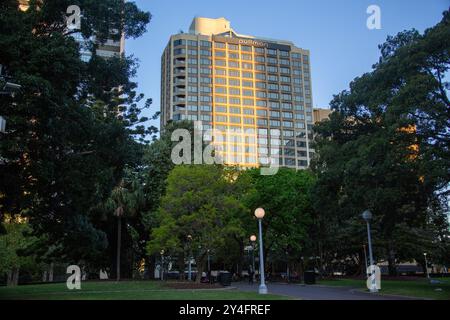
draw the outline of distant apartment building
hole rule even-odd
[[[329,119],[329,115],[330,115],[332,111],[331,109],[319,108],[315,108],[313,109],[313,113],[314,123],[317,123],[323,121],[321,120]]]
[[[237,165],[245,167],[255,167],[268,165],[271,159],[276,158],[280,166],[295,168],[307,168],[313,153],[310,144],[314,119],[312,104],[310,55],[309,51],[295,46],[292,42],[254,37],[237,33],[230,27],[230,22],[223,18],[213,19],[197,17],[193,21],[188,32],[172,35],[162,55],[161,64],[161,127],[163,131],[168,121],[186,120],[201,121],[204,130],[212,129],[226,132],[226,138],[213,136],[212,141],[217,147],[217,151],[226,164]]]

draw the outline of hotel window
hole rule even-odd
[[[302,167],[306,167],[307,165],[307,160],[298,160],[298,166]]]
[[[211,65],[211,60],[209,59],[202,58],[201,60],[200,58],[200,63],[203,65]]]
[[[228,64],[229,67],[232,68],[239,68],[239,62],[235,61],[229,61]]]
[[[189,95],[187,100],[191,102],[196,102],[198,101],[198,97],[197,96]]]
[[[276,75],[268,75],[268,81],[278,82],[278,76]]]
[[[187,42],[183,39],[180,39],[176,40],[172,43],[174,43],[174,47],[175,46],[185,45],[186,43]]]
[[[258,134],[261,135],[266,135],[268,134],[268,130],[263,128],[259,128],[258,130]]]
[[[216,87],[215,90],[216,93],[222,94],[226,94],[227,92],[227,91],[226,87]]]
[[[290,64],[289,60],[281,59],[280,61],[280,65],[289,66]]]
[[[250,46],[241,46],[241,50],[243,51],[250,52],[252,51],[252,47]]]
[[[252,60],[252,55],[250,54],[241,54],[241,59],[244,60]]]
[[[185,54],[186,52],[186,50],[181,48],[177,49],[174,50],[174,55],[178,55]]]
[[[226,69],[224,69],[216,68],[215,70],[215,74],[218,75],[226,75]]]
[[[254,110],[249,108],[244,108],[243,111],[244,114],[247,115],[252,115],[254,114]],[[245,106],[245,103],[244,104]]]
[[[261,47],[255,47],[255,52],[260,53],[264,53],[265,51],[265,49]]]
[[[198,106],[196,105],[188,105],[187,108],[188,111],[198,111]]]
[[[263,154],[268,154],[268,148],[264,147],[259,147],[258,149],[258,153]]]
[[[252,118],[248,118],[244,117],[244,124],[251,125],[255,124],[254,123],[254,119]]]
[[[270,116],[272,117],[279,118],[280,116],[280,112],[276,111],[270,111]]]
[[[198,60],[194,58],[189,58],[188,61],[189,64],[192,64],[197,65],[198,64]]]
[[[241,123],[241,117],[235,116],[230,116],[230,122],[233,123]]]
[[[278,93],[270,92],[268,94],[268,98],[271,99],[277,99],[275,100],[279,99],[279,95]]]
[[[227,122],[227,116],[223,115],[216,115],[215,117],[215,121],[218,122]]]
[[[198,120],[198,116],[197,115],[193,115],[189,114],[190,115],[187,115],[186,119],[189,120],[195,121]]]
[[[261,98],[266,98],[267,96],[266,92],[262,91],[256,91],[256,97]]]
[[[271,90],[278,91],[279,87],[278,84],[274,84],[270,83],[269,85],[268,83],[268,89]]]
[[[200,50],[200,55],[205,56],[211,56],[212,52],[209,50]]]
[[[295,67],[301,67],[302,65],[300,61],[293,61],[292,66]]]
[[[280,79],[280,81],[286,83],[290,83],[291,79],[290,77],[285,76],[281,76]]]
[[[296,93],[303,94],[303,91],[301,87],[294,87],[294,92]]]
[[[229,110],[230,113],[239,114],[241,113],[241,108],[239,107],[230,107]]]
[[[200,80],[201,84],[202,83],[210,84],[211,82],[211,78],[207,77],[201,77]]]
[[[229,94],[232,95],[240,95],[240,89],[238,88],[229,88]]]
[[[306,118],[307,121],[310,122],[312,121],[312,116],[311,115],[307,115]]]
[[[261,107],[265,107],[267,106],[267,102],[264,100],[257,100],[256,103],[256,105]]]
[[[251,72],[243,72],[242,75],[243,78],[253,78],[253,73]]]
[[[226,60],[216,59],[215,61],[215,65],[218,66],[226,66]]]
[[[211,42],[202,40],[200,42],[200,46],[202,47],[206,47],[210,48],[211,46]]]
[[[267,126],[267,121],[266,119],[258,118],[257,121],[257,125],[262,126]],[[268,140],[266,139],[265,139],[266,141]]]
[[[215,111],[221,113],[226,113],[227,111],[227,107],[222,105],[216,105],[215,107]]]
[[[270,120],[270,126],[275,126],[279,127],[280,125],[280,121],[278,120]]]
[[[226,52],[224,51],[218,50],[216,51],[215,52],[215,56],[218,57],[226,57]]]
[[[256,88],[262,89],[266,89],[266,83],[262,82],[256,82]]]
[[[305,123],[303,122],[296,122],[295,125],[296,128],[300,129],[304,129],[305,127]]]
[[[281,57],[289,57],[289,52],[287,51],[280,50],[279,52]]]
[[[303,60],[306,64],[309,60],[309,56],[307,55],[303,55]]]
[[[263,73],[256,73],[255,75],[256,79],[263,80],[267,79],[266,78],[266,75]]]
[[[295,155],[295,150],[293,149],[289,149],[285,148],[284,151],[284,156],[290,156],[294,157]],[[294,164],[292,165],[295,165],[295,161]]]
[[[278,60],[277,59],[272,57],[268,57],[267,59],[267,63],[270,64],[278,64]]]
[[[200,114],[200,119],[203,121],[212,121],[212,116],[210,115],[206,115],[202,114],[201,116]]]
[[[293,126],[293,122],[289,121],[283,121],[283,126],[285,127],[292,128]]]
[[[240,80],[238,79],[229,79],[229,81],[228,82],[230,86],[239,86],[240,84]]]
[[[265,71],[265,65],[261,65],[257,64],[256,66],[255,64],[255,69],[259,71]]]
[[[275,49],[267,49],[267,54],[270,55],[277,55],[277,50]]]
[[[195,49],[188,49],[188,54],[191,55],[197,55],[198,53],[199,52]]]
[[[278,102],[270,101],[269,103],[269,107],[273,109],[279,109],[280,107],[280,103]]]
[[[302,75],[302,71],[298,69],[293,69],[293,74],[296,75],[300,75],[301,76]]]
[[[280,139],[274,138],[276,139],[270,139],[270,142],[271,146],[277,146],[281,145],[281,143]]]
[[[198,46],[198,45],[197,41],[193,40],[188,40],[187,42],[188,46],[196,46],[194,47]]]
[[[294,97],[294,101],[299,102],[303,101],[303,97],[299,95],[295,95]]]
[[[224,44],[226,43],[216,42],[215,43],[215,48],[225,48],[226,45]]]
[[[212,97],[210,96],[200,96],[200,101],[205,102],[212,102]]]
[[[281,85],[281,91],[291,92],[291,86],[287,85]]]
[[[240,102],[240,98],[230,97],[229,99],[229,103],[232,104],[238,104],[239,106]]]
[[[242,86],[245,87],[253,87],[253,83],[252,81],[248,81],[244,80],[242,83]]]
[[[290,112],[283,112],[283,118],[290,119],[294,118],[293,117],[293,114]]]
[[[305,115],[304,114],[296,113],[295,115],[295,119],[299,120],[303,120],[305,119]]]
[[[266,117],[267,115],[267,111],[262,109],[258,109],[256,110],[257,116],[263,117]]]
[[[243,90],[243,95],[246,96],[253,96],[253,90]]]
[[[239,54],[237,53],[229,53],[228,57],[231,59],[239,59]]]
[[[267,71],[272,73],[276,73],[278,72],[278,68],[273,66],[268,66],[267,69]]]
[[[197,93],[198,91],[198,87],[196,86],[188,86],[188,92],[191,93]]]
[[[265,61],[265,57],[263,56],[255,56],[255,61],[258,62],[264,63]]]
[[[242,64],[242,68],[245,69],[253,69],[253,65],[254,64],[250,63],[243,62]]]
[[[290,103],[283,102],[282,105],[282,109],[287,110],[292,110],[292,104]]]
[[[216,96],[215,98],[215,102],[218,103],[227,103],[227,98],[225,97],[220,96]]]
[[[292,54],[291,52],[291,57],[295,59],[301,59],[301,54],[299,53],[293,52]]]
[[[188,77],[188,82],[193,83],[197,83],[198,82],[198,78],[196,77]]]
[[[294,110],[301,111],[305,110],[304,109],[304,106],[301,104],[294,104]]]
[[[212,92],[212,88],[207,86],[201,86],[200,88],[200,92],[203,93],[210,93]]]
[[[292,98],[293,97],[289,94],[282,94],[281,97],[282,100],[291,100]]]
[[[234,51],[238,50],[238,45],[232,44],[229,43],[228,45],[228,49],[231,50],[236,50]]]
[[[215,83],[218,84],[226,84],[226,78],[220,78],[216,77],[215,79]]]
[[[240,73],[238,70],[230,70],[228,71],[229,75],[229,76],[234,77],[239,77]]]
[[[201,74],[211,74],[212,72],[213,71],[209,68],[201,68],[200,71]]]
[[[290,68],[281,67],[280,69],[280,73],[286,74],[290,74]]]
[[[209,105],[201,105],[200,108],[201,111],[210,112],[212,111],[212,107]]]
[[[294,131],[290,130],[283,130],[283,136],[286,137],[294,137]]]
[[[243,104],[247,106],[253,106],[253,99],[243,99]]]
[[[300,157],[307,157],[307,152],[302,150],[298,150],[300,151],[297,151],[297,155]]]

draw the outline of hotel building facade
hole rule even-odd
[[[307,168],[314,153],[310,146],[313,135],[312,128],[314,121],[311,82],[310,51],[295,46],[292,42],[259,38],[237,34],[230,26],[230,22],[225,19],[194,18],[188,33],[173,34],[162,55],[161,64],[161,130],[169,121],[186,120],[201,121],[203,130],[217,130],[227,135],[213,135],[212,140],[218,153],[226,164],[248,167],[267,166],[275,159],[280,166],[295,168]]]

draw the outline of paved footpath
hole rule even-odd
[[[412,300],[413,298],[398,296],[393,296],[367,293],[350,287],[336,287],[317,285],[284,284],[280,283],[269,283],[267,285],[269,293],[288,296],[299,299],[310,300]],[[249,285],[247,282],[237,282],[232,284],[235,287],[243,291],[258,291],[258,284]]]

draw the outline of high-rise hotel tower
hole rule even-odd
[[[203,129],[215,129],[227,134],[223,136],[214,136],[213,140],[225,163],[249,167],[267,165],[271,159],[276,158],[280,166],[299,168],[307,167],[313,154],[310,144],[312,137],[313,112],[312,105],[310,61],[309,51],[295,46],[293,42],[260,38],[237,34],[230,26],[230,22],[223,18],[213,19],[197,17],[193,20],[188,33],[173,34],[162,55],[161,68],[161,129],[170,120],[176,121],[184,119],[201,121]]]

